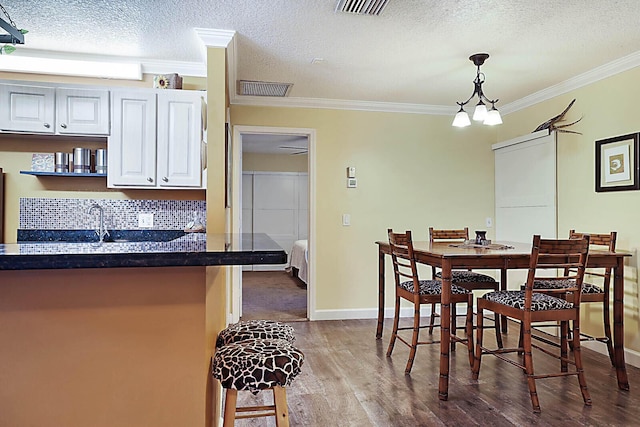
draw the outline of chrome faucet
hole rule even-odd
[[[94,209],[98,209],[99,213],[99,223],[98,227],[95,232],[98,237],[100,242],[103,242],[105,237],[109,237],[109,233],[106,228],[104,218],[104,210],[102,206],[96,203],[92,205],[89,209],[88,213],[91,214]]]

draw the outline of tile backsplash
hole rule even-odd
[[[206,202],[198,200],[127,200],[105,199],[61,199],[39,198],[20,198],[19,229],[83,230],[96,228],[99,220],[98,210],[93,210],[89,213],[91,206],[98,203],[104,210],[105,225],[107,229],[135,230],[142,229],[138,225],[138,213],[153,213],[153,230],[183,230],[193,218],[196,212],[199,221],[206,226]]]

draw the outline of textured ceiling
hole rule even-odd
[[[202,43],[193,28],[236,30],[237,79],[294,83],[288,97],[444,106],[455,109],[455,101],[464,100],[472,93],[475,68],[467,58],[473,53],[488,52],[491,56],[481,69],[486,75],[485,93],[491,98],[500,98],[498,108],[610,62],[635,53],[640,45],[640,11],[637,0],[445,0],[391,0],[380,17],[334,13],[337,0],[64,0],[0,0],[19,28],[27,28],[26,44],[18,49],[72,52],[135,58],[144,60],[203,63]],[[311,64],[314,58],[324,59],[319,64]]]

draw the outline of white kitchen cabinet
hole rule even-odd
[[[156,187],[156,96],[154,92],[112,91],[112,117],[113,123],[112,132],[107,143],[108,152],[107,181],[108,187],[130,186],[145,187]]]
[[[108,135],[110,130],[109,103],[109,91],[98,89],[64,88],[43,86],[27,85],[1,84],[0,89],[0,127],[1,131],[52,134],[87,135]]]
[[[160,90],[151,92],[141,91],[113,91],[113,126],[112,133],[108,140],[108,186],[120,188],[202,188],[202,118],[203,92],[187,91]]]
[[[56,132],[63,134],[100,135],[108,135],[110,131],[109,90],[72,89],[60,88],[56,90]]]

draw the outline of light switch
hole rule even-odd
[[[343,214],[342,217],[342,225],[345,226],[350,226],[350,214]]]
[[[492,218],[490,217],[486,217],[485,223],[487,228],[491,228],[493,224],[492,222]]]
[[[347,177],[350,178],[355,178],[356,176],[356,171],[355,167],[347,167]]]

